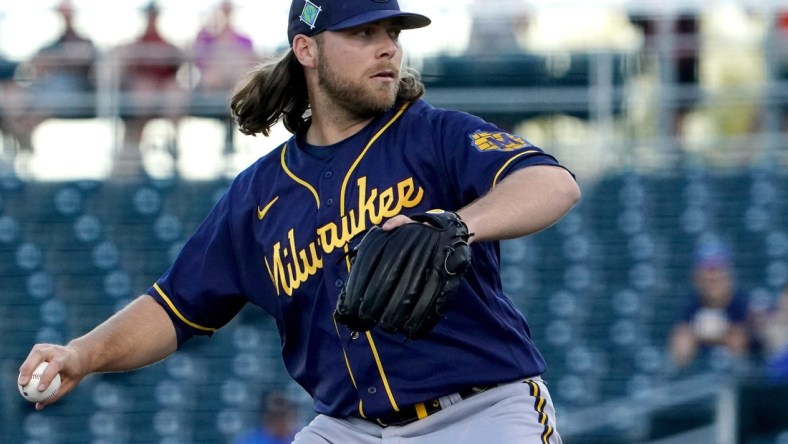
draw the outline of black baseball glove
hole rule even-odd
[[[358,332],[365,332],[378,325],[387,332],[399,332],[411,339],[423,338],[445,314],[446,308],[471,262],[471,251],[468,243],[469,235],[467,227],[454,212],[428,212],[410,216],[416,223],[407,224],[386,232],[377,226],[366,232],[359,244],[350,252],[351,266],[349,278],[339,297],[334,316],[337,321]]]

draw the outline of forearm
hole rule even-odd
[[[143,295],[88,333],[72,341],[68,345],[77,355],[86,373],[124,371],[140,368],[161,360],[173,353],[177,347],[177,338],[172,322],[162,307],[151,297]]]
[[[680,367],[684,367],[692,361],[697,351],[698,343],[691,327],[687,324],[682,322],[674,328],[670,338],[669,345],[670,354],[674,363]]]
[[[569,211],[580,198],[580,191],[572,175],[563,168],[545,165],[527,167],[512,173],[486,195],[457,212],[468,226],[470,232],[474,234],[471,241],[501,240],[521,237],[541,230],[553,224]]]

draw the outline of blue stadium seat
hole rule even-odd
[[[94,214],[85,214],[76,219],[73,225],[73,231],[75,239],[80,243],[91,244],[96,242],[102,239],[104,228],[103,224],[99,217]]]
[[[20,225],[16,218],[10,215],[2,215],[0,218],[0,252],[16,244],[20,238]]]
[[[138,435],[136,431],[129,430],[126,418],[123,413],[99,408],[90,414],[88,421],[89,439],[92,444],[104,442],[107,443],[120,443],[129,442],[129,438],[134,435]]]
[[[40,269],[43,265],[45,257],[44,258],[44,253],[40,246],[31,242],[27,242],[20,245],[15,252],[15,262],[19,269],[30,272]]]

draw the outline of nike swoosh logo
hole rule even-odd
[[[257,214],[258,220],[262,220],[273,205],[278,201],[279,197],[276,197],[262,209],[258,206],[257,210]]]

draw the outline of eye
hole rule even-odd
[[[398,29],[390,29],[388,32],[389,36],[394,40],[398,40],[399,37],[402,30],[397,28]]]
[[[362,37],[366,37],[370,35],[372,33],[372,29],[369,27],[360,27],[356,29],[355,29],[353,33],[354,35]]]

